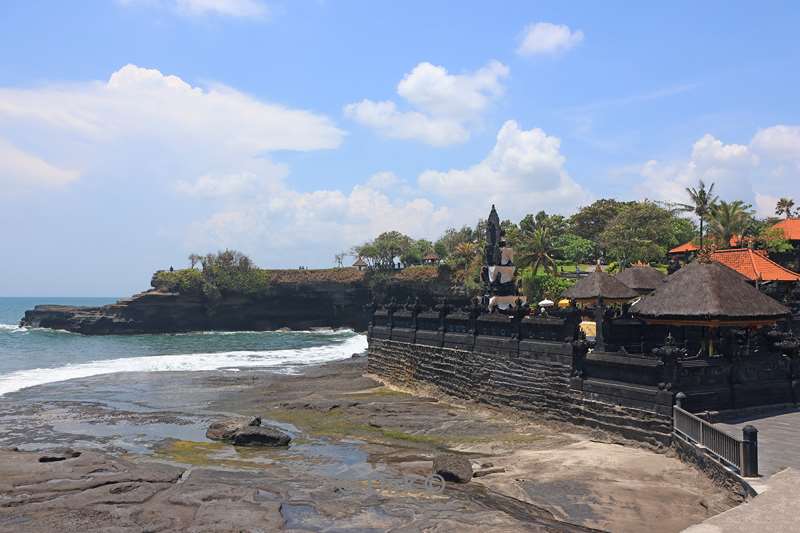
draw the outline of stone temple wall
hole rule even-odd
[[[672,428],[671,415],[672,395],[653,387],[573,377],[573,346],[567,342],[532,340],[518,341],[499,337],[476,336],[473,342],[460,342],[451,335],[431,332],[424,338],[403,341],[383,339],[383,328],[376,328],[370,337],[368,353],[368,371],[393,384],[410,387],[421,384],[434,386],[444,393],[460,398],[500,407],[511,407],[550,420],[567,422],[599,429],[658,448],[670,446]],[[426,337],[431,335],[440,337],[440,342]]]

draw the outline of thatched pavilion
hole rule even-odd
[[[639,294],[648,294],[652,292],[662,285],[666,277],[664,273],[648,265],[635,265],[625,269],[615,276],[616,279],[635,291]]]
[[[596,332],[595,339],[595,350],[605,350],[604,333],[605,304],[618,304],[627,303],[639,296],[637,292],[627,286],[608,273],[597,270],[579,281],[563,293],[564,297],[583,305],[590,304],[595,304],[594,316]]]
[[[579,303],[595,303],[600,300],[603,303],[625,303],[637,297],[638,293],[613,276],[605,272],[599,271],[595,271],[579,281],[563,293],[564,297],[575,301]]]
[[[772,324],[788,316],[789,310],[748,283],[746,278],[735,271],[717,262],[708,262],[701,259],[687,265],[668,277],[666,281],[649,296],[645,296],[631,307],[631,313],[648,324],[655,325],[675,326],[674,330],[680,340],[699,343],[701,353],[711,356],[715,355],[715,344],[720,341],[720,328],[735,328],[748,331]]]

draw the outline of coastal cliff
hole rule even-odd
[[[403,271],[377,276],[351,268],[316,270],[263,270],[264,285],[256,291],[221,290],[211,294],[207,291],[193,289],[182,282],[188,271],[156,272],[151,281],[151,289],[115,303],[99,307],[80,307],[56,305],[39,305],[25,313],[20,326],[59,329],[89,335],[159,333],[218,330],[241,331],[273,330],[283,328],[300,330],[318,327],[351,328],[360,331],[366,330],[369,318],[364,306],[374,299],[379,302],[393,297],[403,303],[409,296],[418,296],[423,302],[430,303],[443,296],[451,297],[449,274],[434,267],[412,267]]]

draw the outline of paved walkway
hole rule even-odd
[[[772,476],[769,480],[765,491],[749,501],[684,530],[684,533],[753,533],[757,532],[780,533],[798,533],[800,529],[800,510],[797,505],[800,500],[800,472],[790,468]]]
[[[764,481],[785,467],[791,467],[800,473],[800,408],[784,408],[727,418],[715,425],[740,438],[742,434],[742,428],[747,425],[752,425],[758,429],[758,441],[759,471]]]

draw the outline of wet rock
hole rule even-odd
[[[468,458],[461,455],[453,454],[438,454],[434,457],[433,464],[433,472],[439,475],[444,479],[451,482],[466,483],[473,477],[473,472],[471,463]]]
[[[48,451],[48,453],[39,457],[37,462],[46,463],[62,461],[73,458],[79,457],[82,453],[68,448],[63,448],[61,449],[56,449]],[[17,449],[12,451],[18,451]]]
[[[260,417],[254,417],[252,418],[231,418],[215,422],[210,425],[206,433],[207,438],[214,440],[230,441],[237,432],[248,427],[258,427],[261,423]]]
[[[474,478],[482,477],[487,475],[506,472],[505,468],[499,467],[495,468],[489,468],[481,470],[475,471],[473,475]]]
[[[241,429],[235,432],[230,441],[233,445],[240,446],[270,446],[274,447],[287,446],[291,440],[290,436],[275,428],[258,426],[249,426]]]

